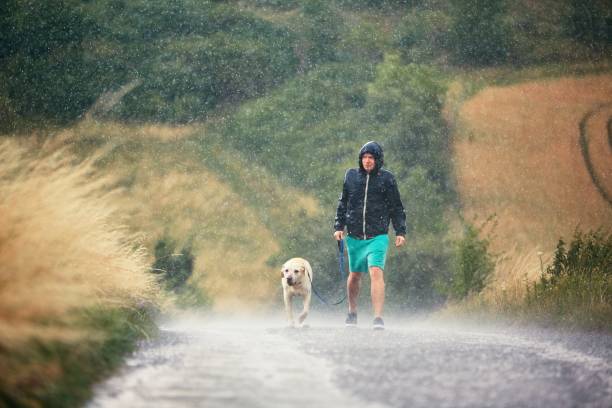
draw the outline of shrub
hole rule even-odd
[[[548,266],[538,282],[528,285],[524,308],[527,315],[549,322],[560,323],[564,325],[598,329],[604,328],[610,330],[612,318],[612,234],[601,231],[592,231],[585,234],[577,230],[567,250],[565,241],[560,240],[555,251],[552,263]]]
[[[394,33],[395,44],[401,52],[402,58],[405,62],[420,63],[433,62],[445,59],[450,39],[451,19],[447,12],[443,10],[420,10],[416,9],[404,16],[398,27]]]
[[[608,1],[604,0],[570,0],[570,11],[565,23],[567,34],[577,39],[592,48],[600,49],[609,47],[612,41],[612,10]]]
[[[420,166],[426,170],[429,179],[435,181],[444,192],[449,191],[447,186],[450,156],[448,131],[441,115],[441,111],[445,89],[445,81],[441,74],[432,67],[414,64],[403,65],[398,55],[386,55],[383,63],[378,65],[376,71],[376,79],[368,85],[368,102],[366,108],[373,122],[380,125],[380,136],[389,154],[390,162],[401,163],[401,177],[405,176],[410,168]]]
[[[380,24],[371,22],[364,18],[356,24],[346,24],[345,29],[338,45],[337,52],[339,61],[353,61],[377,63],[381,61],[384,55],[385,50],[390,48],[392,45],[388,35],[382,31]]]
[[[160,283],[167,290],[176,295],[176,305],[183,308],[192,307],[206,307],[211,305],[211,300],[197,282],[191,280],[193,273],[195,261],[191,245],[187,244],[181,250],[177,250],[177,242],[167,235],[159,239],[154,247],[155,260],[151,270],[157,276]]]
[[[327,62],[338,61],[337,48],[344,29],[344,22],[342,16],[337,9],[334,4],[324,0],[304,0],[301,4],[300,13],[295,25],[297,26],[302,39],[298,52],[301,56],[301,62],[302,70],[307,70],[311,69],[315,66]]]
[[[102,90],[102,84],[96,80],[98,68],[86,59],[84,50],[81,46],[84,40],[93,36],[97,26],[87,15],[67,1],[57,0],[42,2],[12,0],[3,5],[0,20],[0,37],[3,39],[0,46],[0,70],[4,75],[3,86],[13,108],[18,115],[32,118],[47,117],[60,122],[66,122],[82,114]]]
[[[504,19],[505,7],[505,0],[452,0],[450,10],[452,21],[451,29],[450,46],[449,50],[454,61],[459,64],[478,66],[497,65],[507,62],[509,30]]]
[[[564,276],[580,275],[587,277],[595,275],[612,275],[612,234],[605,234],[601,230],[589,232],[585,234],[577,229],[568,249],[566,249],[566,243],[560,238],[556,248],[552,264],[548,266],[545,273],[542,277],[541,283],[544,285],[554,285],[558,280]]]
[[[479,229],[467,223],[464,228],[464,235],[456,244],[454,259],[453,263],[451,283],[448,287],[449,294],[456,299],[462,299],[466,297],[470,294],[477,294],[485,287],[487,280],[493,271],[495,266],[493,257],[489,252],[489,240],[486,238],[479,238],[484,226],[483,224]]]
[[[157,274],[160,280],[168,290],[175,291],[184,286],[193,273],[194,258],[189,245],[183,248],[178,253],[176,250],[176,242],[167,236],[158,240],[155,246],[155,261],[152,268],[153,273]]]

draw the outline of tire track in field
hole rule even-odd
[[[605,138],[604,131],[593,135],[589,135],[588,128],[589,121],[607,109],[612,108],[612,103],[605,103],[597,106],[593,109],[585,114],[579,123],[580,135],[579,142],[586,168],[596,188],[603,198],[612,206],[612,191],[607,187],[605,182],[606,178],[605,174],[612,172],[612,115],[607,119],[607,137],[609,150],[606,152],[600,152],[605,156],[607,154],[610,158],[610,166],[603,169],[594,164],[592,154],[590,147],[592,140],[591,136]],[[605,142],[603,139],[601,144],[605,146]],[[612,177],[612,174],[608,174],[608,178]]]
[[[612,117],[608,119],[608,145],[610,146],[610,150],[612,153]]]

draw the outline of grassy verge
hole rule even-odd
[[[534,323],[543,326],[553,326],[574,329],[612,332],[612,234],[596,231],[587,233],[576,232],[569,246],[560,240],[552,259],[546,267],[542,264],[538,267],[541,276],[536,280],[528,280],[525,267],[530,265],[524,261],[515,263],[513,267],[519,267],[524,275],[524,280],[515,280],[496,285],[490,285],[488,289],[461,302],[451,305],[439,315],[443,317],[458,316],[466,316],[480,320],[485,319],[491,321],[500,319],[528,324]],[[510,275],[517,276],[516,271]]]
[[[47,327],[64,330],[78,330],[81,334],[78,339],[50,339],[42,337],[33,338],[21,344],[11,347],[0,348],[0,367],[11,374],[0,376],[0,405],[32,407],[42,406],[49,407],[73,407],[80,406],[91,397],[93,384],[106,376],[121,363],[123,357],[134,349],[138,340],[153,334],[155,330],[151,312],[143,309],[129,308],[92,308],[73,313],[74,322],[68,323],[59,321],[47,323]]]

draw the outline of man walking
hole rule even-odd
[[[373,329],[384,329],[384,322],[382,318],[385,296],[385,287],[383,274],[389,241],[388,232],[389,221],[392,222],[396,234],[395,247],[401,247],[405,242],[406,226],[405,213],[394,175],[383,168],[383,150],[378,143],[370,141],[361,148],[359,154],[359,168],[349,169],[346,173],[336,213],[334,239],[339,240],[344,238],[345,226],[349,235],[346,240],[349,259],[349,276],[347,281],[348,303],[349,307],[345,325],[354,327],[357,323],[357,302],[363,273],[369,273],[371,281],[371,296],[374,313]]]

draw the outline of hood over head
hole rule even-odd
[[[382,147],[378,143],[373,141],[369,141],[360,148],[359,154],[359,158],[358,160],[360,169],[365,171],[362,164],[362,158],[365,153],[369,153],[373,155],[375,159],[375,167],[374,172],[376,172],[382,168],[384,163],[384,156]]]

